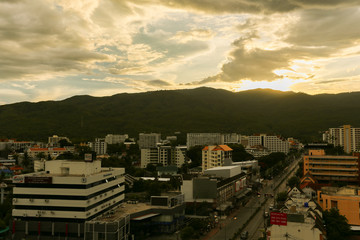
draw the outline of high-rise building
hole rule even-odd
[[[91,142],[89,143],[91,150],[95,151],[97,155],[103,155],[107,153],[107,143],[106,143],[104,138],[97,138],[96,137],[95,142]]]
[[[107,134],[105,137],[105,142],[108,144],[114,144],[123,143],[125,140],[129,138],[128,134],[121,134],[123,135],[115,134]]]
[[[232,149],[226,145],[211,145],[209,146],[205,146],[202,150],[202,170],[203,172],[208,169],[215,167],[222,166],[224,165],[226,160],[230,161],[231,160],[232,162]]]
[[[158,143],[160,143],[161,139],[161,134],[159,133],[140,133],[139,136],[139,147],[140,149],[149,148],[156,148]]]
[[[219,145],[224,144],[224,135],[220,133],[188,133],[187,136],[187,147],[189,148],[194,146],[215,145]]]
[[[266,148],[271,152],[279,152],[288,153],[290,148],[290,142],[285,139],[279,136],[275,135],[260,134],[256,134],[256,135],[249,136],[249,141],[248,143],[250,147],[258,146],[262,146]]]
[[[349,125],[343,125],[343,126],[336,128],[330,128],[328,132],[322,136],[327,140],[327,142],[334,145],[335,146],[340,146],[344,147],[344,151],[348,153],[358,151],[360,151],[360,128],[355,128]]]
[[[125,172],[123,168],[101,168],[101,161],[54,160],[45,162],[45,171],[14,176],[13,179],[15,186],[13,190],[13,204],[14,208],[12,212],[13,220],[12,229],[13,239],[28,239],[41,236],[41,239],[52,239],[60,236],[69,239],[85,239],[84,234],[85,223],[113,209],[124,201],[124,176]]]

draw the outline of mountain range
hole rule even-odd
[[[176,132],[218,132],[239,133],[248,135],[256,133],[266,133],[298,138],[304,141],[312,141],[321,140],[321,132],[331,127],[337,127],[344,124],[350,124],[356,127],[360,127],[360,92],[333,94],[310,95],[302,93],[284,92],[266,89],[259,89],[240,92],[232,92],[224,90],[203,87],[194,89],[182,90],[167,90],[130,94],[124,93],[106,97],[76,96],[60,101],[47,101],[34,103],[24,102],[0,106],[0,138],[15,138],[19,140],[39,140],[46,141],[47,137],[54,135],[65,136],[79,141],[92,140],[96,137],[103,137],[108,133],[119,134],[127,133],[132,137],[137,137],[139,132],[159,132],[165,135],[172,135]]]

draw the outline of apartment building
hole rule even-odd
[[[232,149],[226,145],[212,145],[208,146],[205,146],[202,150],[202,170],[203,172],[208,169],[215,167],[222,166],[224,165],[226,160],[231,161],[232,161]]]
[[[290,146],[290,142],[285,139],[277,135],[257,134],[255,135],[249,136],[248,143],[249,146],[252,147],[257,146],[261,146],[266,148],[271,152],[282,152],[287,154],[289,152]]]
[[[214,145],[219,145],[224,144],[224,135],[220,133],[187,133],[187,147],[190,148],[194,146]]]
[[[343,125],[343,126],[336,128],[331,128],[323,135],[323,139],[329,143],[334,145],[335,146],[340,146],[344,147],[344,151],[348,153],[358,151],[360,151],[360,128],[355,128],[350,125]]]
[[[89,145],[92,151],[95,151],[97,155],[103,155],[107,153],[107,144],[105,140],[105,138],[97,138],[96,137],[95,142],[90,142]]]
[[[127,139],[129,138],[128,134],[121,134],[123,135],[117,134],[107,134],[105,137],[105,142],[108,144],[115,144],[122,143]]]
[[[159,145],[155,148],[145,148],[141,149],[141,168],[145,168],[149,164],[155,164],[153,165],[161,164],[164,166],[175,165],[180,168],[185,162],[186,160],[186,153],[187,147],[185,146],[176,146],[176,147],[164,145]]]
[[[84,239],[84,224],[89,221],[111,210],[123,202],[124,198],[124,176],[125,172],[123,168],[101,168],[101,161],[54,160],[45,162],[45,171],[14,176],[13,181],[15,186],[13,190],[13,204],[14,208],[12,212],[13,219],[12,228],[13,239],[25,239],[36,237],[43,239],[52,239],[59,237],[65,237],[68,239]]]
[[[335,187],[322,187],[320,191],[318,191],[317,200],[319,204],[323,210],[328,210],[332,208],[338,209],[340,214],[345,216],[347,219],[349,224],[352,225],[360,226],[360,188],[357,186],[348,186],[339,188]]]
[[[310,149],[308,154],[304,156],[304,167],[303,171],[304,175],[309,172],[315,179],[321,183],[335,181],[344,181],[348,182],[359,183],[359,156],[339,156],[325,155],[325,152],[322,148],[318,150],[315,149],[311,150]]]
[[[139,135],[139,139],[138,144],[139,142],[139,147],[140,149],[149,148],[156,148],[158,143],[162,142],[161,141],[161,134],[159,133],[140,133]]]

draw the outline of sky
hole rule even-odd
[[[62,100],[75,95],[108,96],[125,92],[132,93],[149,91],[196,88],[204,86],[229,90],[234,92],[258,88],[269,88],[284,91],[302,92],[312,94],[360,91],[360,0],[163,0],[0,0],[0,105],[26,101]]]

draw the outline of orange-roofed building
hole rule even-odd
[[[213,145],[211,146],[205,146],[202,150],[202,170],[203,172],[208,169],[215,167],[223,166],[225,162],[225,160],[232,160],[232,151],[233,151],[229,146],[225,145]]]

